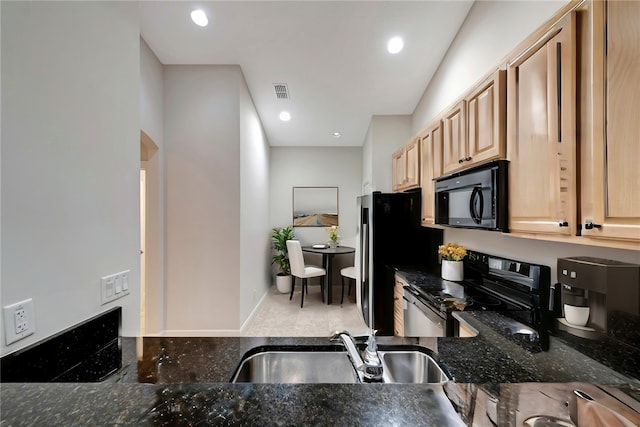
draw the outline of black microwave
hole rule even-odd
[[[490,162],[458,172],[435,179],[435,223],[454,227],[473,228],[508,232],[508,188],[507,184],[508,172],[508,160],[495,160]]]

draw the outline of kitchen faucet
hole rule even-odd
[[[328,338],[333,342],[341,340],[345,347],[349,357],[354,367],[359,374],[363,382],[382,382],[383,374],[383,370],[381,361],[377,352],[377,344],[375,338],[375,330],[369,335],[367,341],[367,347],[364,352],[364,360],[361,356],[356,346],[354,337],[346,330],[333,332]]]

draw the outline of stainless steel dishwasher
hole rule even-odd
[[[403,289],[404,311],[404,335],[411,337],[441,337],[446,336],[446,319],[443,315],[424,303],[410,287],[405,286]]]

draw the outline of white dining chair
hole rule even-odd
[[[340,269],[342,285],[341,300],[341,305],[343,304],[344,296],[345,278],[349,279],[348,292],[348,296],[352,295],[351,294],[351,290],[352,280],[354,284],[357,279],[356,266],[351,266]]]
[[[303,307],[305,290],[308,294],[307,283],[307,279],[315,277],[321,277],[326,275],[326,270],[323,268],[311,265],[305,265],[302,249],[299,241],[295,240],[287,240],[286,242],[287,248],[293,280],[290,296],[290,300],[292,299],[295,286],[295,277],[302,279],[301,298],[301,308]],[[324,290],[323,281],[321,280],[321,286],[322,300],[324,303]]]
[[[348,292],[348,296],[352,295],[351,294],[351,287],[352,283],[357,284],[358,278],[358,273],[360,262],[360,245],[356,243],[355,247],[354,266],[345,267],[340,270],[341,275],[342,287],[341,305],[343,304],[344,296],[345,277],[349,280]]]

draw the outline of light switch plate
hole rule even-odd
[[[130,270],[126,270],[118,273],[102,277],[100,281],[101,304],[103,305],[120,298],[129,294],[129,278]]]
[[[33,299],[28,299],[26,300],[3,307],[3,316],[4,320],[6,345],[8,345],[35,333],[35,321]]]

